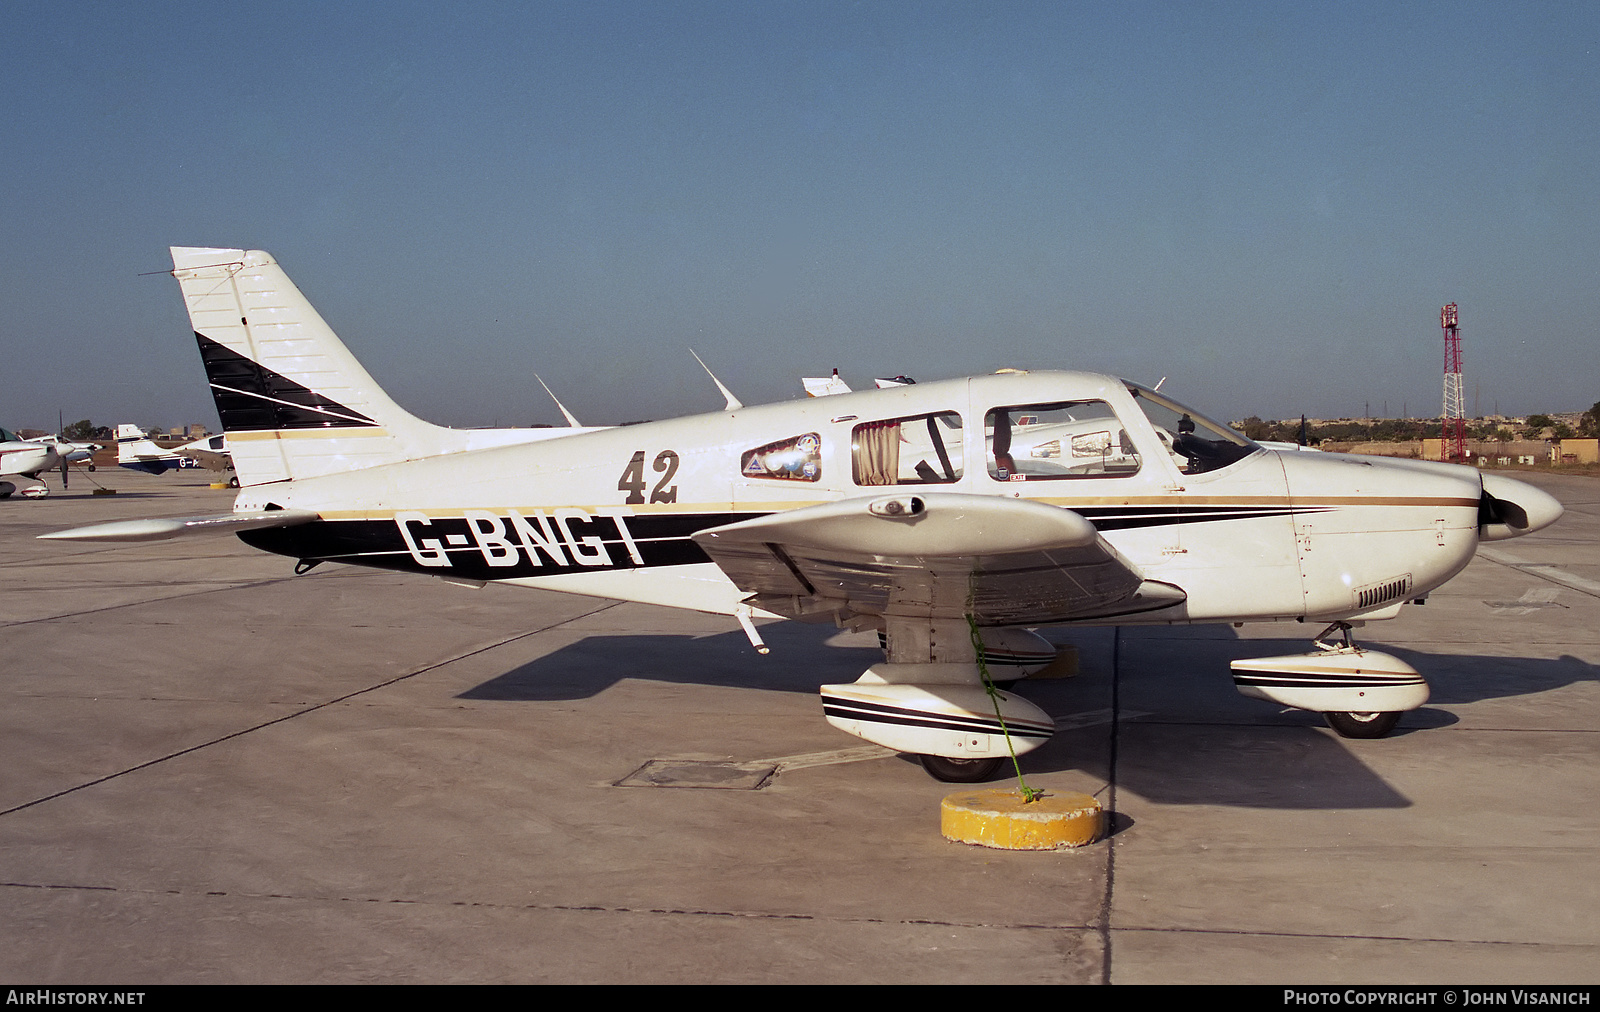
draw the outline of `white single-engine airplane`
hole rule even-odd
[[[1378,737],[1429,695],[1422,676],[1399,659],[1351,644],[1350,623],[1391,617],[1462,571],[1480,543],[1543,529],[1563,512],[1554,498],[1524,483],[1454,465],[1269,450],[1147,388],[1107,376],[1075,372],[1015,372],[822,397],[603,430],[452,430],[425,423],[399,408],[373,381],[266,252],[175,247],[173,262],[242,486],[229,515],[119,522],[45,536],[64,539],[149,540],[204,529],[236,530],[247,544],[299,560],[298,571],[331,561],[701,610],[734,617],[764,653],[752,616],[821,621],[882,633],[885,657],[853,683],[820,687],[826,719],[848,733],[919,756],[932,776],[960,782],[991,778],[1012,740],[1020,754],[1051,737],[1052,718],[1015,693],[986,694],[986,670],[1013,679],[1044,667],[1055,653],[1029,626],[1304,621],[1329,625],[1308,654],[1234,662],[1234,681],[1244,694],[1322,713],[1346,737]]]
[[[186,458],[174,449],[164,449],[155,444],[143,430],[131,423],[118,424],[116,432],[119,466],[157,475],[184,467],[196,466],[192,460]]]
[[[85,459],[100,447],[95,444],[80,444],[52,439],[26,440],[7,429],[0,428],[0,500],[16,493],[28,498],[45,498],[50,491],[40,476],[43,472],[59,469],[65,489],[68,482],[67,462]]]

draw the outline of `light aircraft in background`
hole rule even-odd
[[[16,493],[28,498],[44,498],[50,491],[40,476],[47,471],[60,470],[64,489],[68,482],[67,467],[69,460],[85,458],[99,447],[92,444],[80,444],[55,440],[25,440],[9,430],[0,427],[0,498],[6,498]],[[89,448],[87,453],[82,452],[85,446]]]
[[[1309,653],[1234,662],[1233,679],[1243,693],[1324,714],[1339,734],[1375,738],[1428,698],[1427,682],[1401,660],[1350,643],[1350,626],[1393,616],[1461,572],[1482,542],[1528,534],[1556,521],[1563,509],[1551,496],[1521,482],[1452,465],[1267,449],[1145,386],[1085,372],[1020,371],[806,399],[602,430],[510,430],[549,438],[495,443],[495,430],[446,430],[408,415],[379,388],[266,252],[175,247],[174,265],[242,486],[231,514],[122,522],[46,535],[56,539],[151,540],[201,530],[234,530],[248,544],[298,560],[297,570],[337,562],[700,610],[736,619],[759,651],[767,652],[752,618],[777,617],[880,632],[885,656],[853,683],[821,686],[825,717],[843,731],[920,757],[931,775],[960,782],[991,778],[1010,741],[1023,753],[1052,736],[1052,718],[1015,692],[988,693],[985,672],[1008,661],[1007,679],[1043,668],[1055,650],[1030,628],[1063,625],[1309,622],[1328,625]]]
[[[30,441],[53,446],[59,455],[69,463],[76,464],[87,462],[85,466],[90,472],[96,469],[92,460],[93,454],[102,449],[102,444],[90,442],[77,442],[64,439],[57,435],[30,440]]]
[[[119,466],[154,474],[160,474],[195,464],[174,450],[157,446],[142,429],[130,423],[118,424],[116,432]]]

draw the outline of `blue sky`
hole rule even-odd
[[[800,375],[952,377],[1009,366],[1099,370],[1153,383],[1217,417],[1439,413],[1442,303],[1460,303],[1469,412],[1578,411],[1600,399],[1593,305],[1600,251],[1600,4],[386,3],[10,3],[0,5],[0,285],[0,423],[53,428],[55,416],[168,425],[216,421],[174,280],[164,275],[169,244],[269,249],[373,373],[411,411],[451,426],[559,422],[535,371],[590,425],[716,409],[722,401],[686,350],[693,346],[747,404],[797,397]]]

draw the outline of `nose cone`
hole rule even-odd
[[[1521,536],[1548,527],[1561,517],[1565,509],[1553,496],[1526,483],[1491,473],[1482,475],[1483,494],[1480,506],[1480,541],[1496,541]]]

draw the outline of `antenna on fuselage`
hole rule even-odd
[[[1163,376],[1160,381],[1157,382],[1153,388],[1152,387],[1153,392],[1158,392],[1168,377],[1167,376]]]
[[[551,397],[559,409],[570,426],[574,428],[581,428],[581,424],[575,417],[562,403],[540,377],[535,373],[535,378]]]
[[[726,404],[725,409],[730,411],[740,409],[744,406],[722,382],[714,374],[696,352],[690,347],[691,354],[707,373],[725,398]]]

